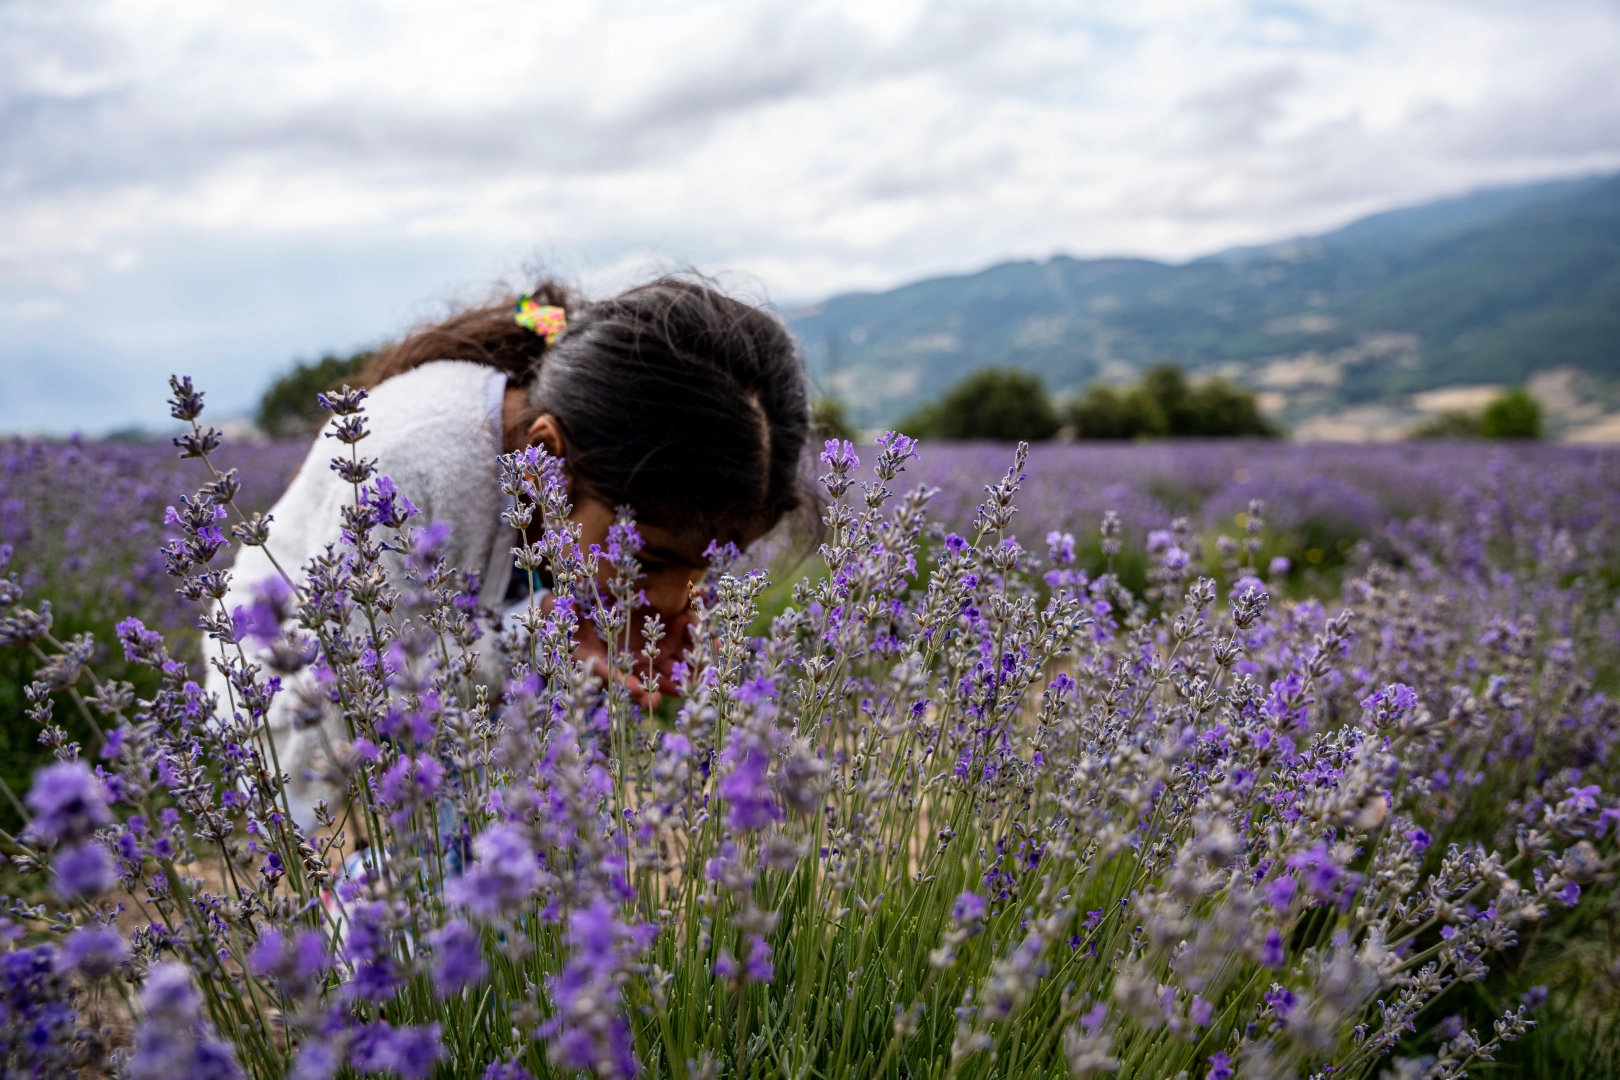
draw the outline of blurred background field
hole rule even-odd
[[[197,640],[194,612],[175,593],[173,580],[164,573],[165,510],[206,481],[195,462],[181,462],[168,444],[10,439],[0,442],[0,550],[10,550],[9,568],[31,604],[49,602],[55,636],[65,641],[81,633],[93,633],[97,648],[91,662],[105,677],[130,680],[146,696],[156,684],[150,671],[124,662],[112,627],[132,615],[166,631],[178,631],[177,640]],[[37,654],[22,648],[0,648],[0,776],[14,792],[26,791],[34,768],[49,757],[38,741],[38,726],[27,718],[23,691],[38,666]],[[226,446],[219,461],[226,467],[240,467],[243,506],[267,510],[291,478],[308,449],[305,441]],[[82,739],[85,725],[71,702],[62,701],[56,715]],[[0,805],[0,816],[8,832],[17,828],[16,809],[8,802]]]

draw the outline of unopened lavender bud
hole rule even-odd
[[[169,384],[173,396],[169,401],[171,417],[186,422],[194,421],[202,412],[204,392],[196,390],[190,376],[180,377],[170,375]]]
[[[340,390],[318,393],[316,399],[321,408],[340,417],[346,417],[359,411],[362,403],[368,395],[364,388],[352,389],[345,383]]]

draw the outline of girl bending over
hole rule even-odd
[[[587,305],[551,281],[531,293],[458,314],[381,351],[365,370],[369,436],[362,448],[422,512],[416,521],[448,524],[447,563],[478,575],[480,608],[492,613],[527,603],[528,574],[513,571],[514,532],[503,523],[496,456],[536,444],[563,459],[581,544],[604,543],[619,505],[633,508],[643,545],[639,554],[646,605],[631,619],[638,635],[644,618],[657,612],[667,629],[649,679],[630,677],[632,694],[645,707],[656,703],[684,646],[689,596],[708,566],[704,553],[712,540],[745,548],[809,500],[801,465],[810,426],[804,365],[791,336],[775,317],[701,283],[668,277]],[[300,584],[307,561],[339,542],[343,509],[354,489],[327,466],[335,444],[318,438],[300,471],[275,507],[268,548],[241,549],[225,610],[247,604],[278,575],[271,557]],[[268,723],[301,826],[312,825],[314,802],[337,794],[318,779],[324,747],[347,734],[314,678],[293,679],[274,701]],[[583,619],[575,653],[607,677],[605,644]],[[502,675],[493,643],[480,651],[483,679],[498,686]],[[215,672],[209,687],[227,702],[223,679]]]

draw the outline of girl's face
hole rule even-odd
[[[679,692],[672,678],[673,666],[687,650],[691,596],[708,569],[708,560],[665,528],[637,523],[643,544],[636,556],[643,569],[638,584],[647,602],[632,613],[629,646],[637,654],[645,647],[645,620],[656,613],[665,629],[650,671],[638,660],[638,672],[627,679],[633,699],[644,709],[656,708],[663,694]],[[615,511],[600,500],[586,497],[578,499],[570,516],[581,528],[579,543],[588,550],[591,544],[606,546],[608,531],[615,519]],[[605,645],[588,620],[581,620],[577,636],[575,658],[589,662],[600,678],[611,678]],[[604,560],[599,564],[598,579],[605,586],[614,574],[611,566]]]
[[[639,583],[646,595],[648,614],[656,610],[667,623],[687,609],[691,590],[703,577],[709,564],[700,551],[691,549],[667,530],[638,522],[637,527],[643,542],[638,558],[643,567],[643,576]],[[587,549],[593,544],[605,545],[608,531],[615,518],[613,508],[598,500],[573,493],[575,503],[570,518],[581,526],[580,544]],[[529,423],[526,444],[543,447],[551,454],[566,459],[566,445],[560,428],[552,414],[542,414]],[[510,387],[506,392],[505,419],[509,428],[521,413],[525,400],[525,391]],[[604,564],[598,575],[605,584],[611,577],[611,569]]]
[[[645,644],[644,621],[656,612],[665,626],[652,672],[645,672],[642,678],[630,677],[632,694],[644,708],[656,707],[661,694],[677,691],[671,679],[672,666],[683,656],[687,646],[690,604],[693,591],[708,570],[708,560],[695,548],[666,528],[637,522],[637,530],[643,542],[637,556],[643,570],[638,582],[647,602],[631,615],[631,651],[639,652]],[[615,510],[602,501],[586,496],[576,496],[570,518],[581,527],[580,545],[588,550],[591,544],[606,546],[608,530],[615,521]],[[575,657],[590,662],[600,676],[607,679],[606,647],[588,621],[581,621]],[[564,441],[552,415],[545,414],[534,420],[528,431],[528,445],[543,445],[550,453],[566,458]],[[607,585],[613,574],[612,569],[604,560],[598,571],[598,580]],[[744,548],[759,537],[742,537]]]
[[[692,590],[702,579],[708,568],[708,562],[700,552],[690,550],[667,529],[638,522],[636,526],[643,542],[637,558],[643,568],[638,584],[648,600],[643,614],[659,613],[666,623],[687,610]],[[587,550],[594,544],[606,546],[609,529],[615,519],[615,511],[597,499],[586,497],[577,501],[569,518],[581,526],[580,546]],[[603,560],[599,567],[598,578],[605,586],[612,577],[612,568]]]

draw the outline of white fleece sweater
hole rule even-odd
[[[387,475],[421,512],[412,524],[443,522],[452,526],[446,554],[448,563],[481,576],[480,607],[494,611],[507,590],[516,533],[501,522],[502,501],[496,459],[503,445],[502,408],[506,379],[503,373],[466,361],[434,361],[386,381],[372,391],[365,405],[370,436],[357,445],[362,455],[377,458],[377,475]],[[333,456],[347,456],[347,448],[322,433],[285,493],[272,509],[268,551],[298,586],[305,580],[308,560],[340,542],[342,507],[353,500],[353,488],[329,467]],[[293,813],[301,827],[310,828],[317,799],[334,803],[338,794],[312,774],[327,744],[348,737],[341,718],[329,704],[323,704],[309,674],[302,673],[284,682],[269,711],[268,725],[282,769],[287,772]],[[249,604],[267,579],[279,576],[263,548],[239,548],[225,610]],[[480,673],[491,682],[500,677],[493,640],[480,651]],[[211,667],[208,686],[226,709],[229,701],[225,679]],[[318,711],[326,718],[320,725],[297,726],[293,717]],[[383,560],[392,580],[399,580],[400,557],[387,552]]]

